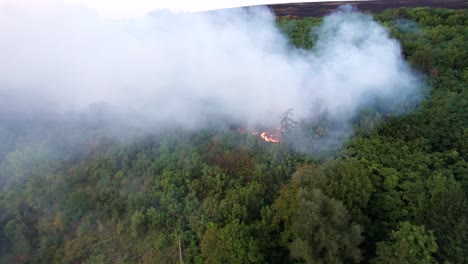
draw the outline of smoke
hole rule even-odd
[[[35,120],[70,120],[78,115],[96,119],[94,109],[102,109],[111,112],[107,117],[129,126],[145,126],[171,123],[188,128],[199,128],[214,118],[246,124],[267,124],[278,123],[278,117],[289,108],[293,109],[295,118],[299,120],[313,120],[325,112],[333,120],[349,120],[364,106],[377,101],[383,109],[417,94],[419,81],[402,57],[400,44],[390,37],[388,31],[367,15],[359,13],[348,5],[325,18],[322,25],[310,31],[316,43],[312,51],[293,47],[281,31],[276,27],[274,15],[267,8],[239,9],[206,13],[174,14],[167,12],[155,12],[141,19],[129,20],[110,20],[101,18],[88,9],[60,4],[52,4],[33,9],[20,5],[0,6],[0,97],[0,116],[25,115]]]

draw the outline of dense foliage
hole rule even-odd
[[[0,153],[0,183],[3,188],[0,194],[0,263],[178,263],[182,257],[185,263],[347,263],[354,262],[377,263],[468,263],[468,11],[417,8],[390,10],[375,16],[401,42],[406,59],[424,75],[430,88],[425,93],[423,102],[413,111],[398,115],[367,108],[354,122],[355,135],[340,147],[306,154],[296,153],[286,140],[296,123],[288,113],[283,116],[284,142],[279,144],[266,142],[253,135],[240,133],[229,126],[195,132],[175,130],[170,133],[162,131],[125,140],[117,140],[94,133],[87,134],[83,139],[57,147],[58,137],[48,138],[33,144],[19,134],[11,136],[12,143]],[[321,19],[309,18],[301,20],[286,17],[278,20],[279,27],[291,38],[291,45],[313,49],[313,27],[321,23]],[[315,127],[315,132],[321,129],[326,135],[326,127]],[[77,144],[82,146],[81,151],[74,151]]]

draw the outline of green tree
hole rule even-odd
[[[235,264],[250,263],[261,263],[263,260],[263,256],[259,251],[258,241],[251,236],[248,226],[243,224],[238,221],[230,222],[223,228],[219,228],[212,226],[209,228],[202,238],[200,248],[205,263],[231,263]]]
[[[302,190],[299,194],[299,201],[297,210],[292,220],[292,228],[295,238],[289,246],[293,258],[302,260],[308,263],[339,263],[351,261],[356,263],[361,260],[361,253],[358,245],[362,242],[362,229],[359,225],[352,223],[346,209],[341,202],[326,196],[318,189],[314,189],[311,191]]]
[[[298,122],[293,119],[294,114],[292,109],[289,109],[281,115],[280,125],[281,135],[284,138],[282,139],[286,139],[291,133],[298,123]]]
[[[428,195],[426,207],[424,211],[419,217],[419,222],[424,223],[424,225],[434,231],[439,247],[437,254],[437,258],[442,261],[448,260],[452,263],[468,263],[468,200],[465,193],[458,182],[451,177],[445,177],[438,174],[429,178],[426,184],[428,189],[427,193]]]
[[[66,201],[64,210],[66,215],[73,220],[77,220],[81,218],[86,213],[90,210],[92,209],[92,201],[89,195],[89,194],[82,190],[77,190],[69,195],[67,200]]]
[[[130,233],[133,238],[135,238],[143,231],[144,227],[145,218],[143,213],[137,210],[132,215],[130,219],[130,228],[131,232]]]
[[[388,241],[381,242],[377,243],[376,257],[372,262],[382,264],[413,263],[435,263],[433,255],[438,249],[435,238],[432,231],[427,232],[423,226],[415,226],[408,222],[400,222],[398,229],[392,232]]]
[[[332,197],[343,202],[343,203],[349,211],[353,220],[362,225],[368,224],[369,220],[365,213],[367,207],[370,199],[374,191],[374,187],[369,177],[371,174],[370,165],[365,161],[353,159],[348,159],[346,160],[337,160],[326,165],[325,172],[326,177],[328,180],[328,189]]]

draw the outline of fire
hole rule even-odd
[[[248,132],[253,135],[258,136],[264,140],[264,141],[269,142],[275,143],[279,143],[280,141],[279,137],[280,137],[278,132],[274,133],[270,133],[267,131],[249,131],[245,129],[238,128],[239,133],[243,134],[244,133]],[[280,130],[278,129],[277,129],[278,131]]]
[[[266,140],[264,141],[278,143],[280,142],[279,139],[276,139],[272,137],[274,135],[266,135],[266,132],[262,132],[260,135],[262,139]]]

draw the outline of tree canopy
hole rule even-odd
[[[294,121],[291,109],[283,114],[281,127],[283,143],[271,143],[249,133],[240,133],[228,126],[190,131],[175,128],[137,136],[129,140],[119,140],[94,132],[81,131],[84,139],[78,142],[62,142],[59,149],[56,143],[64,139],[54,135],[36,144],[19,133],[8,133],[9,142],[0,152],[0,263],[177,263],[181,257],[187,263],[468,263],[468,10],[416,8],[389,10],[375,16],[401,44],[404,56],[427,82],[421,103],[411,111],[404,105],[395,105],[395,111],[371,107],[364,109],[353,122],[353,136],[334,147],[325,150],[313,145],[312,152],[299,151],[285,139],[296,137],[295,130],[300,127],[312,137],[326,137],[328,130],[326,117],[317,122]],[[287,17],[277,19],[278,27],[289,37],[291,44],[307,49],[314,48],[313,28],[321,23],[321,19],[311,18],[299,19]],[[62,131],[50,132],[59,136]]]

